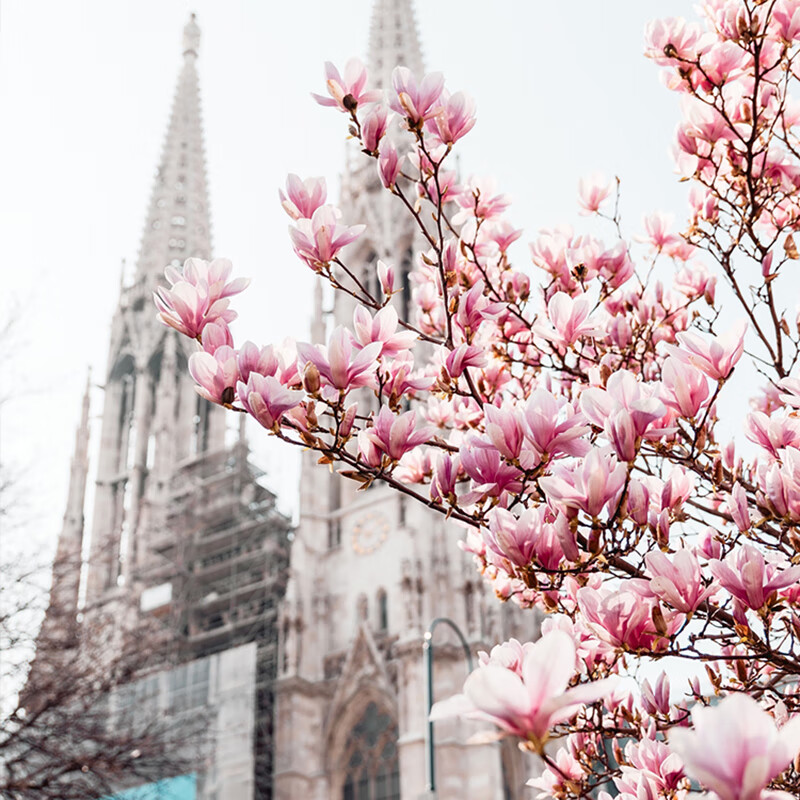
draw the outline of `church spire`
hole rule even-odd
[[[183,29],[182,63],[166,134],[149,203],[133,284],[123,287],[112,326],[105,391],[86,595],[87,608],[102,602],[135,579],[154,557],[153,538],[159,531],[155,519],[162,514],[172,471],[178,462],[224,446],[225,420],[223,409],[212,406],[197,395],[185,365],[191,348],[157,320],[151,298],[169,264],[180,268],[188,257],[211,258],[210,221],[197,66],[201,32],[193,14]]]
[[[66,507],[54,562],[49,616],[57,615],[62,625],[68,620],[74,622],[77,613],[84,525],[84,507],[88,469],[89,423],[91,372],[89,372],[82,404],[81,419],[76,431]]]
[[[163,274],[164,267],[171,263],[182,265],[185,259],[193,256],[209,259],[211,255],[210,219],[198,78],[196,63],[200,42],[200,30],[193,13],[183,31],[183,63],[174,97],[168,129],[154,183],[145,223],[136,270],[136,281],[144,280],[151,291]]]
[[[369,42],[368,67],[372,82],[379,88],[389,88],[391,84],[391,74],[396,65],[407,66],[420,80],[424,71],[422,53],[413,8],[412,0],[374,0],[370,29]]]

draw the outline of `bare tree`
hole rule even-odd
[[[125,786],[145,783],[196,770],[204,746],[200,735],[204,721],[196,714],[191,717],[174,713],[151,688],[156,685],[152,661],[163,633],[156,624],[137,628],[135,633],[123,632],[118,618],[123,609],[91,612],[82,619],[60,612],[52,598],[38,633],[35,625],[42,615],[44,601],[40,570],[24,570],[0,564],[0,647],[3,653],[0,677],[4,686],[23,686],[16,696],[9,699],[0,716],[0,796],[14,800],[72,800],[105,796]],[[65,569],[76,565],[57,564],[56,569]]]

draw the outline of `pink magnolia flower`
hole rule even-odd
[[[583,438],[590,430],[583,414],[576,412],[573,406],[562,397],[558,398],[545,389],[541,388],[532,391],[524,410],[524,420],[526,437],[536,450],[541,461],[547,456],[565,455],[582,456],[589,452],[591,445],[589,441]]]
[[[364,438],[370,440],[376,448],[397,462],[406,453],[429,439],[433,431],[431,427],[416,428],[416,415],[413,410],[397,416],[386,406],[382,406],[372,426],[363,430]]]
[[[203,350],[212,354],[220,347],[226,345],[230,347],[234,346],[233,338],[227,323],[220,319],[216,322],[207,323],[203,328],[201,336],[201,343]]]
[[[521,416],[515,407],[509,404],[501,408],[487,404],[484,407],[486,438],[490,441],[486,443],[494,447],[506,458],[511,461],[519,458],[524,442],[524,431]]]
[[[588,295],[584,294],[574,298],[564,292],[556,292],[549,300],[547,306],[547,312],[549,320],[554,330],[542,324],[536,326],[536,332],[544,338],[550,339],[569,347],[582,337],[599,337],[603,332],[594,319],[590,317],[592,302]]]
[[[588,420],[598,427],[603,428],[617,455],[621,460],[630,462],[636,457],[637,442],[652,430],[653,438],[663,436],[664,430],[653,425],[667,414],[667,409],[657,397],[653,396],[652,389],[641,382],[629,370],[620,370],[609,377],[605,389],[590,387],[581,394],[581,409]]]
[[[456,501],[456,485],[459,475],[460,462],[458,458],[445,454],[439,454],[433,466],[430,493],[432,500],[440,503]]]
[[[787,391],[780,394],[780,400],[794,408],[800,408],[800,378],[792,377],[782,379],[779,383],[780,387]]]
[[[252,342],[248,341],[238,351],[237,360],[239,375],[242,382],[247,383],[251,372],[257,373],[263,376],[275,376],[281,365],[272,345],[268,345],[260,349]]]
[[[464,500],[465,503],[474,502],[485,495],[496,497],[501,495],[505,492],[515,493],[520,491],[522,487],[520,480],[522,474],[520,470],[504,461],[498,451],[492,447],[480,446],[476,437],[472,437],[462,444],[459,452],[460,462],[465,472],[472,480],[472,495]]]
[[[487,361],[486,353],[484,349],[473,345],[461,344],[453,350],[448,353],[445,360],[445,367],[449,375],[454,378],[459,378],[468,367],[482,367],[486,365]]]
[[[743,532],[749,530],[751,526],[751,521],[747,495],[743,486],[738,481],[733,484],[731,495],[728,502],[728,510],[739,530]]]
[[[654,550],[646,554],[645,561],[650,575],[649,588],[653,594],[677,610],[686,613],[693,613],[701,603],[716,591],[716,587],[707,587],[702,583],[700,565],[695,556],[688,549],[679,549],[671,559],[659,550]]]
[[[661,377],[661,398],[664,403],[688,419],[693,419],[698,415],[709,395],[709,389],[706,375],[698,368],[671,355],[663,362]]]
[[[332,386],[340,391],[344,391],[363,386],[370,386],[375,382],[374,370],[382,345],[377,341],[365,346],[359,350],[353,347],[351,335],[344,327],[338,326],[332,333],[327,347],[301,343],[297,343],[298,364],[311,362],[317,369],[322,377]]]
[[[475,123],[475,104],[473,99],[461,92],[457,92],[451,96],[447,97],[445,92],[442,96],[442,102],[435,114],[429,120],[428,127],[434,130],[444,144],[452,144],[467,134],[473,127]]]
[[[485,285],[480,279],[471,289],[460,296],[458,301],[458,305],[454,320],[468,338],[477,331],[485,319],[493,319],[503,310],[502,303],[492,302],[484,293]]]
[[[303,219],[310,219],[315,211],[324,204],[327,196],[326,182],[324,177],[316,178],[309,178],[304,181],[294,174],[288,174],[286,182],[286,195],[282,190],[278,190],[282,207],[293,220]]]
[[[213,355],[204,351],[194,353],[190,356],[188,364],[189,370],[197,384],[196,391],[212,403],[230,405],[235,398],[235,388],[239,379],[236,350],[228,346],[221,346],[215,350]]]
[[[702,783],[704,787],[716,793],[719,800],[759,800],[770,781],[788,767],[800,748],[800,716],[795,716],[780,728],[776,727],[775,720],[750,696],[738,692],[723,698],[716,706],[704,707],[698,704],[692,711],[693,730],[674,728],[669,734],[669,748],[683,760],[686,773]]]
[[[526,509],[519,517],[504,509],[496,508],[489,513],[489,528],[482,531],[487,546],[498,555],[519,567],[530,566],[534,560],[545,569],[552,570],[557,569],[565,555],[561,543],[564,525],[568,529],[568,521],[560,514],[554,521],[552,512],[545,505]],[[577,557],[577,550],[573,543],[571,548]],[[556,529],[562,527],[562,532]]]
[[[677,338],[679,345],[666,345],[666,350],[681,361],[689,363],[697,367],[713,380],[720,381],[728,378],[743,352],[744,338],[747,328],[746,322],[740,322],[724,334],[709,340],[689,331],[678,333]]]
[[[668,232],[674,220],[673,215],[655,212],[643,218],[646,234],[644,237],[636,237],[641,241],[649,242],[653,248],[659,251],[668,247],[681,238]]]
[[[667,629],[662,636],[656,629],[652,618],[653,606],[630,588],[624,588],[617,591],[597,590],[590,587],[583,587],[577,593],[578,605],[586,622],[599,638],[614,646],[634,651],[645,651],[649,652],[661,650],[667,646],[670,630],[674,631],[683,618],[679,615],[671,617],[667,623]]]
[[[377,154],[380,142],[386,132],[388,125],[388,111],[386,107],[382,105],[378,105],[371,109],[362,122],[362,143],[365,150],[373,154]]]
[[[160,286],[154,297],[161,321],[191,338],[199,338],[206,324],[215,322],[228,323],[236,318],[236,312],[228,309],[229,297],[244,290],[249,283],[249,279],[241,278],[227,282],[233,265],[226,259],[216,259],[210,262],[195,258],[186,259],[182,272],[169,265],[164,271],[171,286],[170,290]]]
[[[576,784],[586,775],[581,762],[565,748],[561,747],[557,750],[554,759],[554,768],[546,768],[539,777],[529,779],[525,785],[542,791],[536,795],[536,800],[552,800],[553,797],[568,796],[568,783],[573,780]]]
[[[396,401],[400,398],[409,399],[415,397],[418,392],[429,390],[435,381],[433,376],[414,372],[414,365],[413,358],[410,353],[405,353],[391,361],[388,365],[384,364],[381,374],[383,395]]]
[[[401,159],[396,149],[393,145],[389,144],[381,148],[377,166],[379,175],[384,188],[390,189],[394,187],[401,171]]]
[[[520,671],[491,661],[478,667],[466,680],[463,693],[434,705],[429,719],[436,720],[457,716],[489,721],[497,725],[502,731],[528,740],[538,747],[543,745],[553,727],[573,717],[583,705],[600,700],[610,691],[616,681],[611,678],[567,688],[575,672],[576,662],[576,648],[574,640],[562,630],[551,630],[531,646],[525,646]]]
[[[782,414],[773,414],[769,416],[759,411],[755,411],[748,415],[745,422],[745,434],[747,438],[759,445],[769,452],[774,458],[778,458],[778,451],[790,447],[796,448],[800,447],[800,419]]]
[[[671,471],[667,479],[663,484],[661,491],[660,506],[662,510],[670,510],[677,513],[691,493],[694,487],[694,476],[679,466],[674,466]]]
[[[410,69],[400,66],[394,69],[392,75],[392,84],[394,91],[394,96],[390,98],[390,105],[393,110],[408,120],[411,127],[415,127],[439,112],[439,102],[444,86],[444,76],[438,72],[426,74],[419,85]]]
[[[676,753],[671,752],[670,748],[662,741],[649,738],[645,738],[638,742],[629,742],[625,748],[625,759],[631,766],[621,765],[622,776],[614,782],[620,792],[628,792],[635,797],[656,797],[663,792],[663,796],[676,790],[683,777],[683,763]],[[646,787],[648,792],[641,792]]]
[[[704,50],[700,57],[700,62],[708,81],[716,85],[721,85],[726,82],[731,74],[745,68],[752,59],[748,52],[742,49],[738,42],[726,41],[716,43]]]
[[[775,6],[770,22],[774,28],[775,34],[788,44],[795,40],[800,39],[800,9],[795,2],[779,2]]]
[[[698,45],[702,37],[702,28],[696,23],[688,23],[682,18],[664,18],[650,21],[646,26],[645,35],[646,47],[645,54],[661,66],[669,66],[675,63],[674,58],[680,58],[691,60],[696,58]]]
[[[626,497],[626,512],[637,525],[645,525],[649,522],[650,499],[650,493],[648,487],[643,483],[637,480],[630,480]]]
[[[513,638],[505,642],[493,646],[490,652],[480,651],[478,655],[479,664],[485,666],[490,664],[512,670],[521,677],[525,653],[534,646],[532,642],[522,643]]]
[[[497,193],[496,184],[492,178],[480,177],[471,177],[466,185],[456,199],[462,210],[453,219],[454,224],[460,224],[471,219],[490,220],[499,217],[511,203],[507,195]]]
[[[598,517],[606,506],[613,511],[621,495],[627,475],[626,466],[618,462],[613,454],[593,448],[586,457],[570,465],[558,464],[551,475],[540,479],[539,483],[549,500],[556,506],[568,511],[572,509],[580,509],[593,518]]]
[[[290,227],[289,232],[296,254],[317,272],[330,263],[339,251],[360,236],[365,229],[366,225],[346,226],[339,223],[337,210],[333,206],[323,205],[316,209],[310,219],[298,219],[295,227]]]
[[[417,335],[414,331],[402,330],[398,331],[399,316],[393,306],[387,305],[379,311],[373,317],[365,307],[357,306],[354,313],[353,322],[354,342],[359,348],[375,342],[381,343],[380,355],[391,358],[409,350],[417,339]]]
[[[382,291],[385,297],[391,297],[394,293],[395,277],[394,272],[394,268],[381,260],[378,260],[377,265],[377,272]]]
[[[337,68],[330,62],[325,62],[326,87],[330,97],[326,97],[312,93],[312,97],[321,105],[338,108],[342,112],[349,113],[355,111],[358,106],[379,101],[383,94],[378,90],[366,91],[367,71],[362,62],[355,57],[347,61],[343,78]]]
[[[357,436],[358,451],[359,459],[369,466],[376,468],[380,468],[383,464],[385,456],[384,452],[379,448],[373,438],[369,436],[367,430],[360,430]]]
[[[671,711],[670,692],[670,685],[669,678],[666,672],[661,672],[655,682],[655,688],[651,685],[650,681],[646,678],[641,682],[642,702],[645,710],[648,714],[653,715],[659,714],[669,716]]]
[[[265,376],[254,371],[249,374],[246,384],[240,380],[237,384],[237,391],[239,399],[245,409],[252,416],[264,427],[268,429],[276,429],[283,414],[298,405],[304,396],[303,392],[288,390],[273,376]]]
[[[206,289],[209,303],[213,304],[220,300],[242,292],[250,283],[249,278],[238,278],[232,281],[228,281],[232,268],[232,262],[227,259],[218,258],[209,262],[198,258],[190,258],[185,261],[182,272],[171,266],[166,267],[165,274],[169,281],[173,284],[181,280],[185,281],[196,287],[202,287]]]
[[[613,183],[607,181],[604,176],[598,173],[594,173],[587,178],[580,178],[578,186],[578,201],[581,215],[587,215],[599,212],[600,207],[610,194],[612,189]]]
[[[773,592],[787,587],[800,579],[800,565],[782,569],[775,563],[765,561],[763,554],[752,545],[744,544],[728,555],[724,561],[714,560],[709,562],[710,571],[723,587],[735,598],[749,608],[757,611],[764,607]]]

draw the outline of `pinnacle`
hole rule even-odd
[[[200,39],[200,29],[192,13],[183,31],[183,46],[184,62],[178,80],[166,136],[153,187],[137,262],[135,283],[143,282],[145,291],[153,291],[161,281],[164,268],[170,264],[181,266],[188,257],[211,258],[210,221],[198,77],[196,63]]]
[[[195,58],[198,54],[200,39],[200,29],[196,21],[196,13],[191,13],[188,21],[184,28],[183,37],[183,52],[184,56],[192,54]]]

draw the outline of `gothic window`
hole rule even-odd
[[[341,478],[337,475],[330,475],[328,479],[328,502],[329,512],[333,514],[339,510],[341,506]],[[341,521],[338,517],[328,520],[328,549],[334,549],[339,548],[341,544]]]
[[[384,589],[380,589],[377,596],[378,616],[378,630],[385,633],[388,629],[388,600],[386,591]]]
[[[343,761],[345,776],[342,793],[342,800],[400,800],[398,751],[397,744],[399,735],[397,725],[390,715],[380,711],[375,703],[370,703],[361,719],[352,730],[346,743]]]
[[[198,397],[197,400],[195,414],[192,420],[193,425],[192,436],[190,444],[190,451],[192,455],[197,455],[203,452],[206,448],[206,441],[208,426],[208,410],[206,406],[206,401]]]
[[[338,519],[333,519],[328,521],[328,549],[332,550],[341,547],[341,521]]]
[[[367,292],[375,298],[380,300],[381,294],[381,290],[377,272],[377,262],[378,258],[377,254],[374,250],[370,250],[364,262],[364,270],[362,280],[363,285]]]
[[[402,291],[399,294],[401,307],[399,311],[400,318],[404,321],[411,322],[412,296],[412,288],[410,278],[410,274],[413,269],[413,251],[409,246],[400,264],[400,274]]]
[[[119,468],[123,470],[133,468],[136,436],[134,413],[135,384],[133,375],[129,373],[122,376],[122,397],[120,409],[120,426],[119,437],[120,447],[119,451],[121,456]]]
[[[148,470],[152,469],[155,463],[156,443],[156,437],[155,433],[151,433],[148,439],[148,442],[146,458],[146,466]]]

